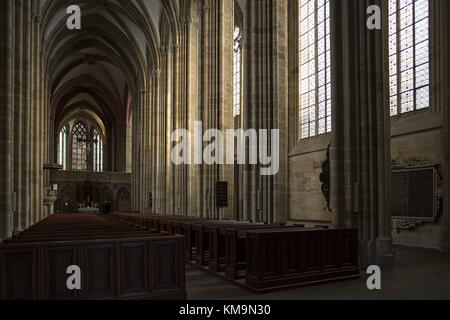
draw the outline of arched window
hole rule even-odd
[[[299,82],[300,86],[299,91],[299,100],[300,139],[304,139],[328,133],[332,131],[331,120],[331,92],[330,19],[329,0],[299,0]]]
[[[390,67],[390,105],[391,115],[393,116],[430,107],[429,40],[429,0],[389,0],[389,45]]]
[[[242,72],[242,58],[242,43],[241,45],[242,39],[241,31],[240,27],[236,26],[234,33],[234,44],[233,67],[233,116],[236,117],[240,116],[241,112],[241,102],[242,98],[241,94]]]
[[[94,171],[98,172],[102,172],[103,170],[103,142],[101,137],[97,130],[94,129],[93,134],[93,141],[94,145],[93,154],[93,167]]]
[[[88,134],[85,126],[79,121],[74,127],[72,135],[72,170],[87,171],[87,152]]]
[[[67,164],[68,144],[68,140],[69,134],[67,126],[64,126],[60,132],[59,136],[58,147],[58,164],[63,166],[63,170],[67,170]]]

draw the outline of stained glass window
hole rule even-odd
[[[330,19],[329,0],[299,0],[299,60],[300,70],[299,79],[300,87],[299,96],[300,138],[304,139],[331,132],[331,92]]]
[[[429,0],[389,0],[389,28],[390,84],[390,106],[391,116],[422,109],[429,108],[430,104],[429,46]]]
[[[242,78],[241,65],[242,61],[241,60],[241,42],[242,38],[241,34],[241,30],[239,27],[235,27],[234,38],[234,45],[233,68],[233,116],[236,117],[240,116],[241,112],[241,76]]]
[[[67,164],[68,144],[68,128],[65,126],[60,132],[59,136],[58,149],[58,164],[62,166],[63,166],[63,170],[67,170]]]
[[[75,126],[73,130],[72,137],[73,141],[72,142],[72,169],[79,171],[87,171],[87,148],[88,136],[86,128],[80,121]]]
[[[93,135],[94,148],[93,153],[93,165],[94,171],[98,172],[102,172],[103,170],[103,142],[101,137],[97,130],[94,130]]]

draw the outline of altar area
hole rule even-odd
[[[94,213],[102,213],[103,207],[107,202],[110,206],[112,211],[127,212],[131,210],[131,173],[105,172],[71,171],[54,171],[50,173],[50,181],[54,184],[58,185],[58,191],[57,200],[55,204],[55,211],[61,213],[74,213],[78,212],[83,213],[87,212]]]
[[[91,207],[87,207],[85,208],[79,208],[78,211],[80,213],[91,213],[100,214],[100,210],[99,208]]]

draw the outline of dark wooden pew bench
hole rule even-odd
[[[255,291],[263,293],[277,290],[342,280],[354,279],[360,276],[358,248],[358,236],[357,229],[328,230],[320,229],[273,229],[269,230],[252,230],[247,232],[247,271],[246,284]]]
[[[225,237],[226,251],[225,255],[226,259],[225,273],[226,277],[235,280],[246,276],[247,258],[247,243],[246,241],[248,232],[255,230],[266,230],[277,229],[284,230],[288,229],[303,230],[303,227],[284,227],[279,224],[274,224],[270,225],[254,225],[247,227],[236,227],[223,229],[221,232]],[[241,271],[246,271],[242,274],[241,276]]]
[[[196,246],[195,263],[201,266],[209,265],[210,253],[211,253],[210,246],[210,239],[209,234],[210,228],[216,226],[222,228],[228,226],[248,224],[244,222],[236,222],[225,220],[208,220],[206,221],[201,221],[194,224],[192,228],[195,234],[195,242]]]
[[[157,232],[133,223],[134,219],[124,219],[123,216],[107,218],[88,214],[54,215],[13,238],[6,244],[0,246],[0,299],[42,300],[53,299],[57,300],[86,299],[186,299],[184,237],[180,235],[171,235]],[[82,289],[78,291],[71,291],[66,288],[67,268],[72,265],[80,266],[82,274]],[[122,224],[117,221],[126,221],[130,224]]]
[[[186,260],[194,263],[199,267],[215,272],[232,280],[242,285],[243,278],[247,287],[259,293],[319,283],[355,278],[359,276],[358,238],[357,231],[352,229],[342,230],[327,230],[321,226],[317,228],[306,228],[302,226],[283,226],[277,223],[272,225],[241,222],[229,220],[217,220],[176,216],[144,215],[125,215],[121,218],[128,223],[172,235],[184,235],[184,255]]]
[[[206,233],[209,238],[209,245],[210,253],[209,266],[210,270],[217,272],[225,271],[227,258],[226,257],[227,250],[226,249],[227,246],[226,241],[227,230],[234,229],[234,230],[254,228],[260,228],[281,227],[280,224],[271,225],[267,225],[260,223],[229,223],[225,224],[217,224],[207,225],[205,229]]]

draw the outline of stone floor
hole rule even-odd
[[[320,299],[331,300],[350,299],[354,300],[381,299],[431,299],[435,300],[450,299],[450,255],[431,250],[403,247],[396,247],[396,266],[394,270],[382,272],[382,291],[368,291],[366,284],[367,275],[364,275],[358,280],[330,284],[261,295],[256,295],[251,292],[230,283],[220,278],[197,269],[191,266],[187,267],[187,287],[190,300],[209,300],[213,299],[222,300],[250,300],[254,299],[273,300],[299,300]]]

